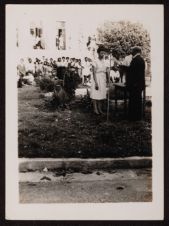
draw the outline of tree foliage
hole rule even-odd
[[[150,36],[148,32],[143,26],[142,24],[138,23],[134,23],[123,21],[117,22],[113,22],[107,21],[98,28],[98,38],[99,42],[104,44],[103,45],[107,48],[112,48],[112,49],[114,56],[119,57],[124,57],[130,53],[130,49],[135,46],[139,46],[143,49],[142,50],[143,57],[147,59],[147,61],[150,61]]]

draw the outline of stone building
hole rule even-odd
[[[89,54],[89,52],[87,44],[89,36],[93,35],[95,31],[92,33],[90,29],[87,29],[86,25],[81,23],[80,21],[62,20],[57,20],[60,18],[53,19],[53,17],[50,19],[25,16],[16,24],[16,51],[18,51],[19,55],[25,56],[36,57],[40,56],[52,57],[57,58],[55,57],[65,56],[81,58]]]

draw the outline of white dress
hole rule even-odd
[[[106,99],[106,68],[107,68],[104,60],[99,60],[99,59],[95,61],[93,65],[95,67],[97,83],[98,83],[98,90],[95,89],[95,82],[93,77],[92,75],[91,84],[91,90],[90,95],[91,99],[97,100],[101,100]]]

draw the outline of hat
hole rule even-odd
[[[141,53],[142,51],[141,47],[139,46],[135,46],[131,48],[132,52],[137,53]]]
[[[97,50],[97,53],[100,53],[102,51],[107,52],[107,49],[103,46],[99,46]]]

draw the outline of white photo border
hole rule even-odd
[[[164,216],[164,129],[164,5],[107,5],[102,5],[6,5],[6,219],[11,220],[163,220]],[[95,12],[95,17],[100,16],[99,9],[102,9],[102,17],[111,13],[114,17],[129,20],[132,18],[136,20],[143,19],[149,27],[151,38],[151,60],[152,82],[152,140],[153,162],[153,201],[145,203],[112,203],[96,204],[92,203],[78,204],[19,204],[19,191],[18,158],[17,139],[18,135],[17,130],[18,117],[17,112],[18,105],[16,79],[16,59],[19,54],[16,49],[15,37],[15,23],[17,18],[22,19],[23,13],[29,12],[34,13],[36,7],[38,7],[38,14],[39,16],[45,12],[56,13],[57,9],[60,13],[64,8],[65,15],[73,16],[73,12],[77,6],[81,13],[88,9]]]

